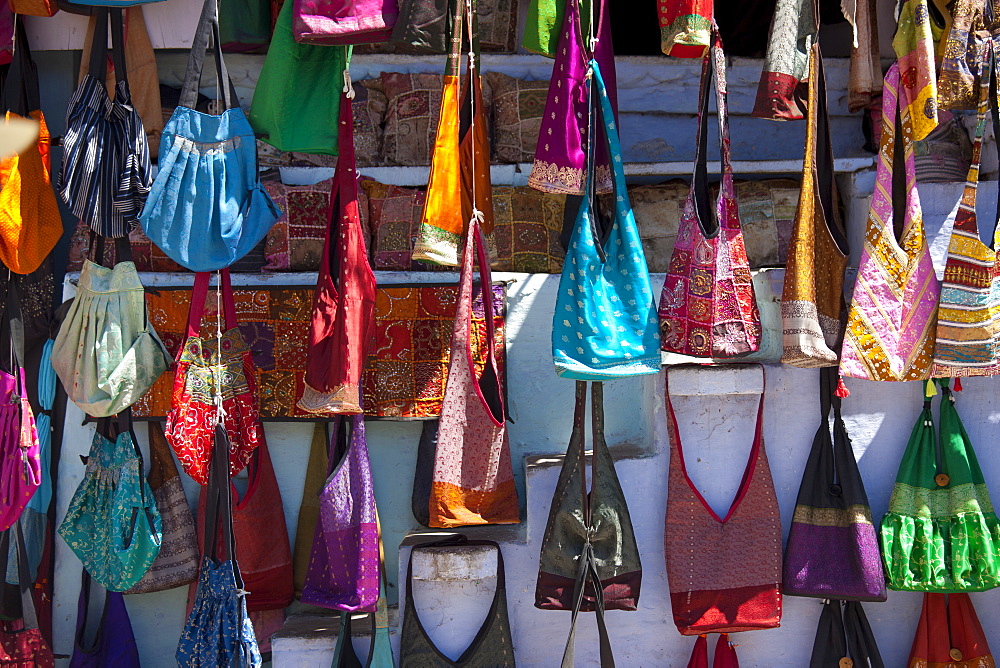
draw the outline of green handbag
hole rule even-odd
[[[162,522],[152,491],[144,476],[141,452],[131,429],[130,417],[127,411],[117,417],[117,435],[112,427],[110,418],[100,419],[86,464],[86,473],[71,500],[65,518],[57,531],[81,561],[94,580],[110,591],[125,591],[140,581],[159,553],[162,536]]]
[[[283,4],[277,20],[271,42],[255,91],[250,110],[249,120],[259,139],[283,151],[331,155],[337,155],[338,118],[340,101],[344,86],[344,77],[340,75],[347,67],[346,48],[342,46],[325,46],[302,44],[295,41],[292,28],[294,2],[288,1]]]
[[[988,590],[1000,586],[1000,526],[972,445],[954,406],[954,396],[946,378],[936,380],[942,391],[939,413],[941,432],[936,432],[931,413],[931,398],[936,393],[930,380],[922,412],[914,427],[900,465],[888,510],[881,523],[881,543],[889,589],[932,592],[971,592]]]

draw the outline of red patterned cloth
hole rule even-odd
[[[253,360],[238,326],[228,270],[222,270],[222,300],[224,308],[225,330],[220,339],[199,336],[210,277],[209,273],[197,273],[191,304],[185,342],[177,361],[174,378],[171,407],[166,419],[165,435],[186,473],[201,485],[206,485],[219,412],[215,401],[221,391],[225,427],[230,439],[230,474],[234,475],[245,468],[254,450],[264,439],[258,412]]]
[[[363,377],[364,404],[368,418],[409,419],[439,418],[450,356],[451,332],[456,310],[457,284],[412,284],[399,286],[389,285],[376,289],[374,337]],[[294,405],[303,390],[314,287],[310,286],[269,286],[234,290],[235,309],[243,340],[252,350],[260,418],[267,420],[315,418]],[[186,342],[186,323],[192,291],[187,287],[160,287],[146,295],[148,318],[173,356]],[[166,372],[132,408],[136,419],[163,418],[171,407],[174,370]],[[493,286],[496,357],[502,379],[505,362],[504,323],[505,285]],[[477,373],[481,373],[486,336],[482,302],[477,293],[473,306],[472,347]],[[210,294],[205,307],[203,335],[210,340],[214,331],[215,297]]]

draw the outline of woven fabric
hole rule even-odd
[[[761,395],[753,444],[737,494],[726,516],[722,519],[711,509],[688,476],[677,423],[670,398],[668,376],[666,392],[667,424],[670,443],[670,461],[665,528],[665,557],[674,623],[683,635],[742,631],[778,627],[781,619],[782,533],[779,509],[762,436],[763,399]]]
[[[524,49],[550,58],[554,58],[565,11],[565,2],[561,0],[530,0],[528,7],[521,44]]]
[[[876,100],[881,92],[882,75],[877,24],[877,0],[855,0],[855,26],[857,46],[851,50],[848,85],[848,108],[851,113],[856,113],[868,107]]]
[[[263,271],[316,271],[319,267],[329,221],[330,195],[333,179],[327,179],[316,184],[300,186],[289,186],[277,181],[266,181],[262,182],[268,193],[282,213],[265,238],[265,253],[268,261]]]
[[[417,237],[426,196],[425,190],[385,184],[363,177],[360,185],[367,202],[367,219],[370,232],[369,248],[372,268],[376,270],[415,271],[447,270],[451,268],[417,261],[412,258],[414,244]]]
[[[847,233],[840,216],[830,134],[826,85],[821,52],[818,44],[813,47],[810,68],[807,132],[802,184],[796,214],[791,250],[789,254],[781,300],[783,353],[780,361],[793,366],[808,368],[837,365],[847,319],[847,308],[843,293],[848,256]]]
[[[887,512],[881,523],[881,544],[889,588],[897,590],[951,592],[983,591],[1000,586],[1000,526],[972,445],[956,410],[954,397],[946,379],[937,381],[943,390],[939,411],[939,423],[936,428],[931,413],[931,399],[927,398],[915,424],[901,462]]]
[[[980,68],[987,56],[986,51],[990,37],[984,14],[986,3],[973,0],[957,0],[951,7],[951,27],[946,36],[937,83],[941,109],[974,109],[979,105],[981,80]]]
[[[451,350],[438,430],[429,503],[429,526],[446,528],[482,524],[511,524],[519,522],[518,497],[514,482],[506,423],[507,415],[500,372],[495,347],[487,347],[482,372],[474,364],[473,309],[474,292],[486,293],[491,282],[485,243],[478,222],[473,220],[465,243],[456,310],[451,337]],[[486,302],[487,341],[494,327],[492,303]],[[473,282],[474,266],[480,271],[480,283],[474,289]]]
[[[755,351],[760,347],[761,327],[734,190],[730,151],[726,89],[725,59],[717,33],[713,33],[713,46],[703,60],[699,101],[698,146],[694,176],[682,216],[667,275],[663,284],[658,309],[662,350],[699,357],[731,357]],[[719,132],[722,155],[722,187],[716,205],[712,208],[706,176],[698,177],[707,160],[708,95],[714,81],[719,117]]]
[[[892,41],[897,60],[899,83],[894,86],[893,96],[898,95],[901,107],[905,107],[908,112],[910,131],[913,141],[919,141],[938,125],[938,92],[934,53],[935,41],[932,34],[931,18],[927,0],[906,0],[901,5],[897,27]],[[895,114],[889,113],[891,119]]]
[[[527,186],[507,187],[493,187],[494,230],[487,238],[487,244],[490,248],[491,268],[496,271],[535,273],[561,273],[566,252],[561,243],[560,238],[565,221],[566,196],[540,192]]]
[[[379,287],[376,294],[374,339],[363,377],[365,416],[398,419],[426,419],[439,417],[450,354],[450,335],[456,311],[456,285],[425,284]],[[312,286],[235,289],[235,307],[242,340],[252,349],[260,417],[269,421],[315,417],[295,407],[303,391],[307,344],[312,313],[313,290]],[[149,321],[155,326],[169,352],[175,356],[186,341],[185,329],[192,289],[163,287],[146,295]],[[169,369],[133,407],[135,418],[163,418],[170,409],[175,370]],[[495,349],[501,376],[505,365],[504,319],[506,287],[493,286]],[[477,373],[481,373],[486,332],[481,298],[477,295],[472,304],[472,347]],[[206,304],[204,338],[211,342],[215,334],[215,298],[211,294]]]
[[[491,92],[493,128],[492,150],[494,158],[499,162],[512,163],[530,162],[534,159],[549,85],[548,80],[530,81],[518,79],[499,72],[487,72],[484,79]]]
[[[981,241],[976,206],[983,140],[989,107],[996,109],[996,103],[990,104],[989,97],[990,76],[982,76],[972,162],[952,230],[939,301],[933,376],[986,376],[1000,374],[1000,261],[1000,228],[995,228],[992,243],[988,246]],[[991,43],[987,48],[990,53],[989,64],[993,65]]]
[[[588,83],[588,62],[593,59],[600,63],[609,99],[617,122],[617,86],[609,12],[604,1],[594,19],[596,27],[582,20],[579,0],[568,0],[559,36],[558,49],[551,78],[532,169],[528,182],[530,186],[544,192],[577,195],[584,195],[588,168],[585,146],[588,125],[592,110],[591,102],[598,103],[590,97]],[[610,158],[604,140],[597,139],[594,175],[598,193],[612,191]],[[595,51],[591,53],[582,35],[591,28],[598,39]]]
[[[893,65],[886,75],[883,95],[881,139],[876,178],[877,182],[870,208],[863,249],[849,314],[840,368],[843,375],[874,380],[896,381],[921,379],[929,376],[933,360],[934,335],[940,289],[929,254],[916,184],[912,147],[914,136],[909,111],[897,97],[900,78],[899,65]],[[893,193],[893,172],[900,169],[905,172],[905,192]],[[894,230],[894,216],[898,214],[903,216],[903,228],[898,238]],[[902,165],[896,160],[897,142],[902,142]],[[900,119],[902,134],[897,137],[896,118]]]
[[[420,166],[429,165],[437,131],[442,97],[442,76],[437,74],[412,74],[392,72],[382,72],[380,78],[387,105],[385,113],[381,155],[383,165]]]
[[[339,45],[385,41],[390,38],[398,13],[397,0],[336,0],[332,2],[321,0],[294,0],[293,33],[297,42],[312,44]]]

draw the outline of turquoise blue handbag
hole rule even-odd
[[[162,131],[158,161],[159,171],[139,219],[145,234],[174,261],[192,271],[205,272],[223,269],[244,257],[261,241],[281,213],[259,181],[255,135],[239,103],[220,51],[216,48],[216,71],[223,111],[218,116],[195,111],[200,76],[206,55],[209,36],[213,34],[215,45],[220,44],[217,0],[206,0],[193,43],[179,105]]]
[[[117,435],[113,434],[111,418],[100,418],[87,461],[85,475],[71,500],[65,518],[57,531],[81,561],[94,580],[110,591],[125,591],[140,581],[159,553],[162,536],[161,518],[143,470],[142,458],[126,412],[118,416]]]
[[[569,243],[560,282],[553,322],[552,344],[556,373],[562,377],[587,381],[600,381],[657,373],[660,367],[658,319],[647,267],[635,219],[629,202],[621,159],[621,147],[610,102],[597,62],[590,61],[593,74],[589,81],[590,95],[599,97],[598,118],[602,121],[610,152],[615,199],[614,214],[606,220],[596,206],[594,151],[589,151],[586,189]],[[588,146],[594,146],[596,118],[591,117]]]

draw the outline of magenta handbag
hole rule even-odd
[[[346,45],[375,43],[389,41],[398,15],[397,0],[294,0],[293,32],[296,42],[318,45]]]
[[[350,416],[339,415],[333,420],[327,481],[320,492],[319,520],[316,525],[310,561],[301,597],[302,603],[349,612],[374,612],[379,597],[380,569],[380,539],[363,414]]]
[[[25,379],[24,358],[24,336],[22,315],[14,281],[9,279],[6,303],[7,319],[15,367],[12,374],[0,369],[0,488],[3,492],[0,496],[0,530],[6,530],[16,523],[41,482],[40,447],[33,413],[29,401]]]

